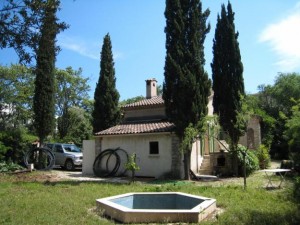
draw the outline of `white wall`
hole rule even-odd
[[[191,154],[191,170],[195,172],[195,173],[198,172],[199,168],[200,168],[203,157],[201,155],[201,145],[200,140],[196,140],[193,144]]]
[[[130,155],[135,152],[137,156],[136,162],[140,168],[140,170],[136,172],[136,176],[140,176],[159,177],[166,173],[171,171],[171,161],[172,157],[171,152],[171,134],[148,134],[144,135],[139,135],[117,136],[104,136],[102,140],[102,151],[106,149],[119,147],[123,149]],[[159,155],[149,155],[149,141],[155,141],[159,142]]]
[[[86,175],[92,175],[94,174],[93,169],[93,165],[95,158],[95,141],[93,140],[84,140],[83,142],[83,146],[82,150],[83,154],[83,158],[82,173]]]

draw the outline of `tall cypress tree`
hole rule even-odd
[[[243,63],[242,65],[238,39],[238,34],[235,30],[234,19],[234,14],[230,2],[228,2],[227,11],[224,4],[222,4],[221,11],[221,16],[218,15],[217,23],[215,33],[215,37],[213,43],[213,62],[211,63],[214,95],[213,103],[214,109],[214,113],[218,114],[220,119],[220,123],[224,131],[229,135],[231,142],[231,147],[235,150],[238,143],[239,139],[243,132],[238,125],[238,114],[242,108],[241,98],[244,94],[245,96],[243,74]]]
[[[41,143],[42,145],[47,135],[48,135],[53,131],[55,120],[54,113],[55,115],[55,96],[54,98],[55,90],[55,74],[54,76],[55,70],[56,48],[55,42],[56,36],[59,31],[59,28],[57,23],[56,12],[59,6],[59,1],[55,0],[50,0],[46,3],[45,13],[41,30],[41,37],[39,41],[39,46],[37,52],[36,71],[35,90],[33,102],[34,115],[34,121],[35,127]]]
[[[208,98],[210,91],[210,82],[204,68],[205,61],[204,56],[204,49],[203,45],[206,35],[211,27],[206,25],[206,21],[209,14],[209,9],[202,13],[202,3],[198,0],[167,0],[165,13],[166,21],[166,26],[165,30],[166,36],[166,55],[163,90],[163,96],[166,107],[166,112],[171,121],[176,125],[176,133],[181,141],[183,141],[185,131],[191,124],[195,128],[199,126],[199,122],[207,115],[207,110]],[[185,179],[189,179],[190,159],[191,149],[184,149],[184,157]]]
[[[120,118],[120,111],[118,106],[119,98],[119,94],[116,88],[116,82],[114,65],[111,41],[108,33],[104,38],[101,54],[100,70],[100,74],[98,82],[95,90],[94,97],[94,110],[92,114],[93,118],[93,129],[94,133],[108,128],[115,125],[119,122]]]

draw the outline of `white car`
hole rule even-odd
[[[67,170],[73,170],[77,166],[82,166],[82,163],[83,155],[79,147],[78,148],[75,144],[55,143],[49,143],[45,145],[54,153],[55,157],[55,166],[60,166],[66,169]]]

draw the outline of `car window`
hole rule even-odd
[[[53,144],[46,144],[47,147],[52,150]]]
[[[66,151],[71,152],[81,152],[80,147],[79,149],[76,145],[72,144],[64,144],[63,147]]]
[[[61,145],[55,145],[55,152],[63,153],[63,149]]]

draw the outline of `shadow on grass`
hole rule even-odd
[[[99,184],[108,183],[113,184],[117,186],[126,185],[126,184],[129,185],[129,183],[118,183],[106,181],[86,181],[70,180],[64,180],[60,181],[45,181],[43,184],[46,186],[50,186],[63,185],[78,186],[82,184]]]
[[[288,211],[287,213],[281,212],[283,213],[273,212],[263,212],[255,210],[251,211],[247,213],[249,215],[249,219],[244,222],[243,224],[248,225],[267,225],[282,224],[295,225],[299,225],[300,223],[300,213],[299,208],[297,209]]]

